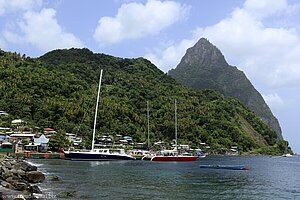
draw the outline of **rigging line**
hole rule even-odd
[[[82,125],[86,115],[88,111],[88,109],[85,109],[85,111],[83,115],[82,119],[76,132],[75,134],[76,138]],[[87,98],[89,99],[88,104],[87,108],[88,106],[88,108],[92,106],[89,106],[93,103],[91,99],[92,98]],[[96,94],[97,92],[97,87],[95,87],[93,94]]]

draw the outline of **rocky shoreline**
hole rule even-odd
[[[37,184],[42,182],[45,180],[45,176],[42,172],[38,171],[36,166],[31,165],[22,158],[15,158],[6,156],[0,163],[0,179],[1,183],[0,188],[0,199],[11,199],[15,200],[28,199],[37,199],[36,194],[42,194],[41,190]]]

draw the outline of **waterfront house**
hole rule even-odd
[[[49,139],[47,138],[46,137],[43,133],[39,138],[34,138],[34,140],[33,144],[36,145],[37,145],[39,153],[40,152],[46,152],[48,151],[48,147]]]
[[[13,129],[13,132],[23,133],[24,129],[24,125],[25,126],[27,122],[21,119],[16,119],[11,121],[11,125],[14,127],[15,127],[17,128]]]
[[[11,124],[14,125],[20,126],[21,125],[25,125],[26,123],[24,120],[20,119],[14,119],[16,120],[12,120]]]
[[[44,132],[45,136],[50,137],[54,134],[58,133],[53,129],[48,127],[45,128],[43,128],[43,134]]]
[[[5,127],[0,127],[0,134],[5,135],[11,134],[12,132],[11,128]]]
[[[127,140],[128,144],[132,144],[133,140],[132,137],[128,136],[124,136],[123,139],[123,140]],[[120,141],[121,141],[121,140],[120,139]]]

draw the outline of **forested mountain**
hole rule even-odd
[[[145,142],[147,133],[147,121],[146,102],[150,101],[150,123],[151,141],[166,140],[171,141],[174,137],[174,100],[177,99],[178,115],[178,135],[180,143],[189,143],[195,146],[202,142],[209,144],[213,150],[238,146],[244,151],[268,148],[278,152],[278,139],[276,134],[253,113],[245,108],[238,100],[231,98],[225,98],[220,93],[210,90],[204,90],[198,91],[184,87],[165,74],[147,60],[142,58],[132,59],[124,59],[102,54],[96,54],[86,49],[53,50],[39,58],[31,58],[14,53],[0,51],[0,109],[9,113],[11,118],[21,118],[28,122],[28,126],[37,127],[51,127],[59,131],[73,132],[83,136],[90,140],[91,136],[97,89],[100,69],[104,71],[102,80],[101,95],[97,128],[97,135],[106,134],[114,135],[119,134],[132,136],[136,142]],[[0,118],[0,126],[8,126],[9,123]]]
[[[229,65],[226,61],[220,50],[212,44],[206,38],[201,38],[193,47],[189,48],[179,64],[176,68],[169,71],[169,75],[181,83],[192,88],[216,90],[220,92],[226,97],[232,97],[240,100],[243,104],[257,115],[276,132],[279,138],[282,139],[281,129],[278,121],[274,116],[262,96],[254,87],[243,72],[234,67]]]

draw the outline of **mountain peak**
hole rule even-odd
[[[222,93],[226,97],[232,97],[240,100],[245,106],[256,114],[277,133],[279,138],[282,138],[280,125],[277,119],[273,115],[270,109],[258,91],[254,87],[243,72],[228,64],[220,50],[206,39],[202,37],[195,45],[187,50],[181,61],[176,68],[169,71],[168,74],[176,80],[187,86],[198,89],[207,89],[216,90]]]
[[[187,50],[185,55],[180,62],[185,64],[183,65],[189,65],[191,66],[196,64],[208,67],[212,67],[217,68],[221,67],[228,66],[228,64],[225,59],[223,55],[219,49],[211,43],[205,38],[201,38],[194,46],[188,49]]]

